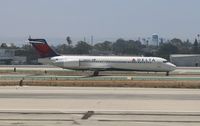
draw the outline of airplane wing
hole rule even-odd
[[[95,67],[93,63],[92,66],[91,70],[106,71],[104,70],[111,69],[111,66],[107,64],[96,64]]]

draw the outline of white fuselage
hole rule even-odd
[[[169,62],[165,59],[157,57],[133,57],[115,56],[58,56],[50,58],[53,64],[54,65],[65,69],[82,70],[90,70],[97,71],[114,70],[133,71],[141,71],[164,72],[168,72],[172,71],[176,69],[176,66],[173,64]]]

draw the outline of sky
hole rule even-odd
[[[149,37],[156,32],[160,37],[169,38],[194,39],[200,32],[199,24],[200,22],[200,0],[0,0],[0,41],[18,38],[26,39],[30,35],[33,37],[50,39],[51,38],[59,38],[64,40],[67,36],[71,36],[72,39],[83,39],[85,36],[88,40],[92,34],[94,36],[94,40],[107,39],[118,39],[116,38],[134,39],[140,37]]]

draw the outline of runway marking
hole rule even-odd
[[[94,111],[89,111],[84,114],[84,115],[81,119],[85,120],[91,117],[91,116],[95,114]]]
[[[43,112],[39,113],[35,112],[0,112],[0,121],[41,121],[39,122],[46,121],[52,121],[50,122],[57,121],[69,121],[73,122],[77,120],[85,120],[89,119],[90,120],[104,122],[153,122],[158,123],[162,122],[173,123],[200,123],[200,114],[192,113],[178,112],[180,113],[172,113],[166,112],[168,113],[162,112],[159,113],[155,112],[150,113],[147,111],[146,113],[145,111],[141,113],[135,112],[131,112],[113,111],[116,113],[108,112],[110,111],[105,112],[95,111],[87,111],[85,114],[80,112],[76,113],[70,113],[72,112],[66,113],[59,113],[61,112],[53,113]],[[79,115],[81,116],[75,116],[75,119],[73,115]],[[119,116],[119,118],[116,118],[115,115]],[[49,115],[54,115],[53,118]],[[188,117],[188,119],[184,118],[181,117]],[[68,118],[67,120],[65,116],[69,117]],[[47,118],[50,116],[52,118]],[[56,116],[56,115],[60,115],[61,116]],[[148,119],[146,119],[147,117],[148,115]],[[166,117],[171,117],[169,118]],[[131,119],[128,118],[133,118]]]
[[[200,121],[178,121],[164,120],[163,121],[157,120],[99,120],[97,121],[108,122],[152,122],[157,123],[155,122],[159,123],[157,122],[161,123],[160,122],[175,123],[200,123]]]

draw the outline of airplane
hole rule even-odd
[[[94,71],[93,76],[98,76],[100,71],[133,71],[154,72],[166,72],[166,76],[168,76],[170,72],[176,69],[175,65],[167,61],[166,59],[158,57],[147,57],[127,56],[85,56],[65,55],[61,55],[54,51],[47,43],[45,39],[33,39],[29,36],[29,41],[39,54],[40,58],[50,58],[51,63],[56,66],[65,69],[77,70],[86,71],[84,70]]]

